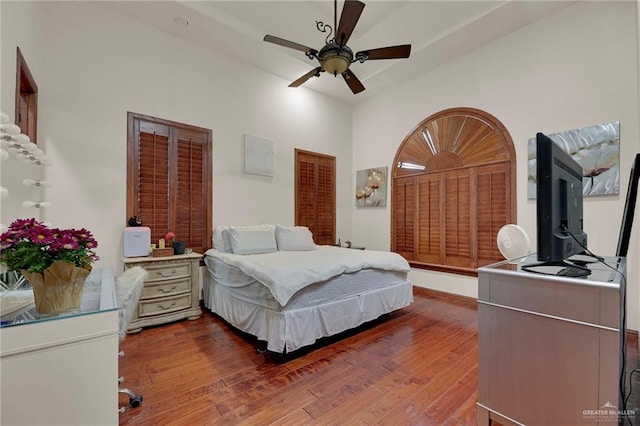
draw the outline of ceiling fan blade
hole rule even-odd
[[[359,19],[365,5],[365,4],[357,0],[345,0],[345,1],[341,15],[339,24],[335,33],[336,37],[335,38],[336,43],[342,46],[346,45]]]
[[[263,39],[264,41],[276,44],[282,46],[302,51],[305,52],[312,51],[315,50],[311,48],[298,43],[297,43],[274,36],[270,35],[265,35]]]
[[[314,76],[319,76],[320,73],[322,69],[321,67],[316,67],[293,82],[287,87],[297,87],[301,85],[307,81],[309,79]]]
[[[385,47],[381,48],[360,51],[356,53],[355,57],[358,58],[362,56],[366,56],[366,60],[390,59],[405,58],[409,58],[411,50],[411,44],[406,45],[402,45]]]
[[[361,82],[355,75],[355,74],[348,69],[342,74],[345,81],[353,93],[357,94],[365,90],[364,86]]]

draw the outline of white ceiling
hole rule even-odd
[[[367,89],[355,96],[340,76],[336,78],[326,73],[305,83],[304,87],[324,94],[350,105],[354,105],[507,34],[553,13],[576,1],[508,0],[504,1],[460,0],[431,1],[427,0],[369,0],[347,45],[355,51],[402,44],[412,44],[411,58],[405,59],[368,61],[362,64],[354,63],[350,68]],[[315,20],[334,26],[334,2],[329,0],[315,1],[279,1],[265,0],[243,1],[129,1],[99,2],[104,6],[136,18],[174,35],[236,58],[283,78],[283,86],[296,79],[319,64],[310,60],[302,52],[262,41],[266,33],[320,50],[327,36],[317,30]],[[339,18],[344,0],[339,0],[337,4]]]

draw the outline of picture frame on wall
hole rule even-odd
[[[244,146],[244,173],[251,174],[273,177],[274,175],[274,141],[272,140],[256,136],[246,134],[243,136]]]
[[[581,165],[583,170],[583,196],[607,195],[618,194],[620,185],[620,121],[615,121],[596,125],[549,134],[547,134],[551,139]],[[528,140],[528,199],[535,199],[537,182],[536,169],[536,138],[534,137]]]
[[[357,170],[356,175],[355,202],[356,207],[385,207],[387,198],[388,167],[385,166],[361,170]]]

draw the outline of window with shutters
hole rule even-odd
[[[186,247],[202,254],[212,246],[212,130],[128,112],[127,218],[136,215],[142,220],[143,225],[151,228],[152,242],[156,242],[170,231],[176,235],[176,240],[184,241]]]
[[[335,157],[296,149],[295,154],[295,226],[307,226],[313,234],[315,243],[323,245],[336,244],[336,229],[335,162]]]
[[[392,250],[404,256],[415,267],[474,275],[477,268],[503,259],[497,248],[496,237],[501,226],[516,221],[516,198],[515,150],[510,136],[502,124],[493,116],[483,111],[470,108],[453,108],[432,115],[419,124],[413,132],[406,137],[396,153],[393,170],[391,244]]]

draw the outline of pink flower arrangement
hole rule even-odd
[[[167,241],[170,241],[174,239],[175,238],[175,234],[172,232],[168,232],[165,237],[166,242]]]
[[[5,263],[9,270],[23,270],[40,273],[56,261],[63,260],[83,269],[90,269],[92,263],[100,259],[94,251],[98,244],[91,232],[85,229],[64,229],[50,228],[35,218],[29,219],[18,219],[11,224],[6,232],[0,235],[0,262]]]

